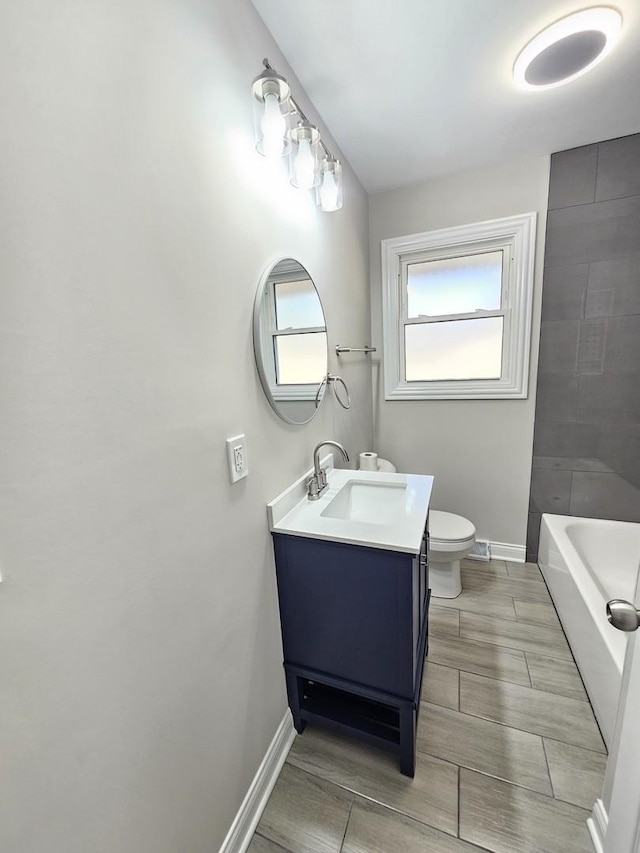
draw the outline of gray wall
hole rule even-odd
[[[255,290],[267,263],[280,256],[298,257],[314,276],[325,307],[330,343],[362,345],[369,337],[367,198],[347,166],[344,210],[320,214],[309,194],[290,189],[286,175],[255,154],[250,86],[265,55],[290,79],[305,111],[316,116],[249,0],[60,0],[26,0],[0,6],[0,225],[0,560],[4,577],[0,589],[0,849],[5,853],[211,853],[217,851],[286,710],[274,566],[264,505],[310,466],[314,444],[335,437],[354,453],[371,446],[371,379],[366,358],[344,358],[339,369],[349,383],[354,404],[347,413],[328,395],[317,419],[306,428],[289,427],[275,416],[262,392],[253,361],[251,322]],[[247,433],[250,477],[230,486],[224,439],[241,432]]]
[[[532,560],[537,554],[540,514],[545,512],[640,522],[640,134],[553,154],[551,164],[534,448],[528,538],[529,555]]]
[[[377,453],[395,462],[400,471],[435,474],[435,507],[464,515],[475,523],[480,538],[520,546],[524,554],[533,438],[536,374],[546,207],[548,187],[549,157],[525,157],[496,166],[444,177],[370,197],[372,338],[379,351],[374,358],[374,408]],[[531,362],[528,400],[385,401],[382,376],[381,249],[381,239],[530,212],[538,212]]]

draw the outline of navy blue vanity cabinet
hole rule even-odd
[[[426,531],[419,555],[277,533],[273,533],[288,698],[297,731],[302,733],[307,721],[318,722],[393,751],[400,755],[401,772],[413,777],[415,766],[415,735],[427,641],[428,588],[427,539]]]

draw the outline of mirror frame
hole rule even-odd
[[[317,402],[312,413],[309,418],[303,421],[293,420],[283,413],[278,406],[279,401],[274,398],[264,362],[262,350],[262,308],[264,301],[264,290],[274,269],[283,261],[294,261],[304,270],[313,285],[318,298],[325,322],[325,330],[327,330],[326,315],[320,294],[313,278],[306,267],[297,259],[287,255],[279,258],[267,265],[261,277],[254,300],[253,317],[253,338],[254,358],[264,394],[275,413],[285,422],[294,426],[303,426],[311,422],[317,414],[324,399],[327,384],[326,377],[319,384],[316,396]],[[328,335],[327,331],[327,347],[326,362],[327,372],[329,369],[329,354]]]

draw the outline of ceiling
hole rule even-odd
[[[640,1],[612,0],[624,16],[623,36],[614,51],[599,65],[581,78],[556,89],[534,92],[516,89],[510,72],[518,52],[539,30],[568,13],[596,4],[595,0],[366,0],[252,0],[341,150],[370,194],[445,174],[487,165],[529,154],[543,154],[640,131]]]

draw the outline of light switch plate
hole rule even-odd
[[[234,483],[248,476],[248,463],[245,434],[242,434],[226,440],[228,463],[231,483]]]

